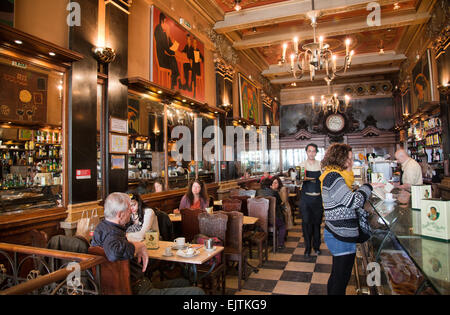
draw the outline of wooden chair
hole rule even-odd
[[[272,251],[275,253],[277,249],[277,239],[276,218],[276,198],[272,196],[261,196],[255,198],[264,198],[269,200],[269,217],[268,221],[269,225],[268,229],[269,233],[272,233],[273,247]]]
[[[209,236],[213,236],[219,238],[225,245],[226,239],[226,235],[228,216],[220,212],[216,212],[212,214],[204,213],[200,213],[198,216],[199,225],[199,229],[200,233]]]
[[[242,202],[241,200],[237,199],[236,199],[227,198],[222,200],[222,209],[225,211],[236,211],[241,212]]]
[[[220,239],[225,246],[226,235],[228,216],[222,213],[216,213],[212,214],[204,213],[200,213],[198,216],[200,233],[209,237],[216,237]],[[211,294],[215,292],[215,289],[221,289],[222,295],[225,295],[226,283],[226,262],[222,259],[221,263],[216,266],[212,272],[206,277],[202,279],[203,289],[210,292]],[[198,268],[198,272],[200,275],[206,273],[210,268],[210,264],[202,265]],[[214,282],[218,283],[215,287]]]
[[[238,264],[238,291],[242,290],[241,289],[241,281],[244,277],[247,255],[247,250],[243,246],[243,214],[239,212],[235,211],[228,212],[226,211],[219,211],[219,213],[225,213],[228,217],[225,248],[224,249],[226,261],[237,262]]]
[[[249,216],[256,217],[259,219],[255,225],[260,229],[256,231],[248,231],[244,236],[244,240],[249,243],[249,248],[250,258],[252,258],[252,249],[251,247],[252,243],[256,243],[258,247],[258,251],[259,263],[258,267],[261,267],[263,262],[263,245],[265,250],[265,260],[268,261],[268,229],[269,207],[269,200],[262,198],[252,198],[247,201],[248,207]]]
[[[39,231],[35,229],[31,231],[30,230],[31,246],[35,247],[44,248],[48,247],[47,246],[48,240],[48,236],[46,232],[42,231]]]
[[[237,196],[233,196],[230,198],[235,199],[241,200],[241,208],[240,213],[241,211],[244,215],[244,216],[248,215],[247,202],[248,199],[250,199],[250,197],[246,195],[241,195]]]
[[[100,271],[101,295],[132,295],[132,291],[131,287],[129,261],[127,260],[123,260],[112,262],[108,261],[103,248],[98,246],[94,247],[90,247],[88,250],[89,254],[97,255],[105,257],[105,262],[100,265]],[[95,267],[91,269],[95,277],[97,271]]]
[[[293,220],[293,215],[290,202],[289,201],[289,189],[285,186],[283,186],[280,190],[280,197],[283,202],[283,205],[285,205],[285,210],[286,208],[285,215],[286,229],[288,230],[292,229],[294,221]]]
[[[186,208],[184,209],[180,209],[180,212],[182,217],[181,226],[182,234],[186,239],[187,242],[191,242],[193,240],[194,236],[200,233],[199,226],[198,215],[201,213],[205,212],[205,210],[199,209],[190,209]]]

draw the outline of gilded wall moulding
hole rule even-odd
[[[428,38],[430,38],[432,42],[433,48],[439,49],[441,45],[447,41],[449,36],[450,30],[450,8],[448,4],[448,0],[439,0],[435,5],[432,12],[431,17],[429,21],[426,26],[426,30]]]
[[[206,33],[209,39],[213,42],[215,50],[222,59],[227,63],[235,67],[239,62],[239,57],[235,50],[232,47],[224,36],[215,32],[212,28],[206,29]]]

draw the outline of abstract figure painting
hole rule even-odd
[[[204,57],[205,55],[203,43],[164,13],[154,6],[151,6],[151,47],[150,51],[151,59],[150,63],[151,67],[150,71],[151,81],[161,86],[169,89],[178,91],[183,95],[203,102],[205,97],[204,84]]]
[[[245,119],[253,121],[256,123],[260,123],[259,120],[259,104],[258,89],[254,84],[241,74],[239,74],[239,87],[240,109],[240,116]]]

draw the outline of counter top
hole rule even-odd
[[[375,209],[369,220],[374,233],[371,242],[380,248],[376,249],[382,258],[383,254],[389,254],[393,252],[392,248],[389,248],[389,237],[394,237],[419,270],[423,273],[434,289],[439,293],[445,295],[450,294],[450,243],[443,241],[431,239],[420,234],[421,228],[421,219],[420,210],[412,209],[410,200],[407,204],[398,203],[399,190],[395,189],[392,194],[397,201],[393,203],[383,201],[372,195],[368,203],[366,203],[366,210]]]

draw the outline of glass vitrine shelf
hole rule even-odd
[[[411,208],[410,202],[406,204],[398,203],[387,203],[373,196],[366,205],[366,209],[374,211],[370,218],[370,222],[374,232],[370,242],[373,249],[375,259],[387,269],[391,268],[388,278],[396,285],[403,281],[406,287],[410,286],[409,293],[413,292],[417,294],[435,292],[445,295],[450,294],[450,243],[425,237],[421,235],[420,211]],[[398,198],[399,191],[393,190],[394,198]],[[414,266],[419,272],[415,275]]]

